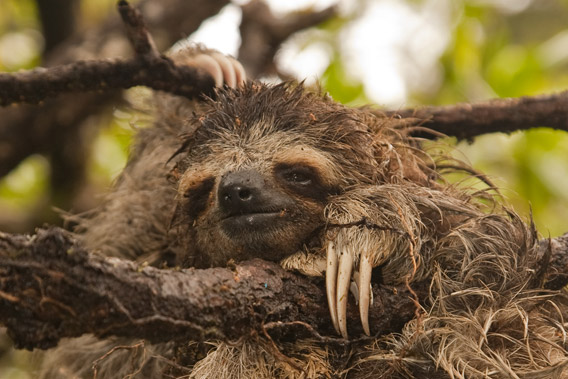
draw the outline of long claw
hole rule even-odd
[[[236,59],[229,57],[228,59],[230,60],[233,66],[236,76],[236,85],[238,86],[242,86],[245,84],[246,80],[246,73],[241,63],[236,60]]]
[[[337,314],[337,307],[336,288],[337,282],[338,260],[336,250],[333,242],[329,241],[327,247],[327,257],[326,280],[326,289],[328,304],[329,309],[332,322],[337,333],[339,333],[339,326]]]
[[[217,87],[221,87],[223,84],[223,72],[221,67],[217,61],[212,57],[205,54],[201,54],[196,56],[192,59],[195,65],[202,68],[208,72],[213,78]]]
[[[350,284],[353,261],[353,255],[343,249],[340,253],[338,274],[337,283],[337,313],[340,332],[342,336],[346,339],[348,338],[347,327],[347,303]]]
[[[371,282],[372,270],[372,266],[366,256],[362,255],[360,260],[359,273],[359,308],[360,316],[363,328],[366,335],[370,335],[369,321],[368,318],[369,304],[371,296],[370,294]]]
[[[222,71],[223,75],[224,81],[229,87],[234,88],[236,87],[237,83],[236,75],[234,67],[230,60],[225,55],[218,53],[212,54],[212,56],[220,67]]]

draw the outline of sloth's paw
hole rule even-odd
[[[326,268],[326,261],[324,255],[319,251],[302,250],[283,259],[280,264],[285,270],[297,271],[304,275],[311,276],[322,276]]]
[[[215,81],[216,86],[220,87],[225,84],[232,88],[244,85],[246,78],[246,73],[240,62],[233,58],[225,55],[213,50],[203,50],[193,51],[192,49],[182,50],[178,52],[174,53],[172,57],[178,64],[183,64],[197,67],[203,69],[211,75]]]
[[[341,334],[344,338],[348,338],[347,325],[347,304],[350,288],[358,301],[361,322],[365,334],[370,335],[368,316],[369,307],[372,302],[371,280],[372,269],[383,261],[386,256],[386,251],[381,241],[380,235],[362,226],[351,226],[339,229],[327,243],[326,286],[327,297],[332,321],[337,332]]]

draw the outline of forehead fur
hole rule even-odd
[[[202,114],[196,116],[193,122],[198,124],[193,134],[188,137],[188,159],[202,158],[206,156],[232,154],[232,159],[237,165],[244,157],[239,158],[239,154],[247,150],[267,151],[280,149],[284,150],[294,146],[307,146],[320,151],[324,155],[341,161],[342,174],[348,176],[358,176],[357,180],[370,179],[376,171],[372,134],[358,110],[351,109],[335,102],[329,98],[309,91],[298,84],[287,83],[276,85],[267,85],[253,82],[240,89],[224,89],[217,91],[217,99],[208,101]]]

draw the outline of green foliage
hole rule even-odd
[[[343,63],[339,56],[336,55],[327,68],[322,77],[322,85],[330,94],[335,100],[348,105],[362,105],[368,103],[364,93],[364,87],[362,83],[356,82],[353,80],[349,80]]]
[[[115,110],[113,118],[109,126],[101,130],[93,145],[93,150],[89,173],[90,180],[98,183],[104,186],[108,185],[111,180],[115,179],[123,168],[127,160],[128,150],[134,130],[129,122],[135,122],[133,114],[120,110]]]
[[[519,28],[528,28],[532,25],[522,25],[490,8],[471,7],[466,4],[463,19],[457,24],[453,42],[442,60],[446,73],[446,79],[438,97],[433,103],[447,103],[478,100],[475,86],[484,86],[485,93],[500,97],[514,97],[552,92],[568,88],[567,60],[551,63],[550,42],[566,31],[543,25],[538,33],[547,37],[540,41],[519,39]],[[521,213],[527,215],[531,211],[538,228],[543,234],[555,236],[568,231],[568,220],[563,216],[568,209],[568,197],[565,192],[567,170],[568,136],[566,132],[543,129],[536,129],[522,133],[515,133],[509,137],[501,135],[491,135],[480,137],[470,147],[462,143],[459,147],[475,167],[495,178],[505,178],[499,184],[511,204]],[[568,13],[565,2],[562,8],[559,4],[552,12],[562,12],[566,18]]]
[[[24,161],[5,178],[0,181],[0,208],[16,210],[14,209],[23,208],[31,212],[32,206],[44,198],[43,193],[47,190],[49,177],[48,173],[49,169],[49,163],[44,157],[37,155],[32,155]]]

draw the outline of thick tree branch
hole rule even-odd
[[[173,270],[145,267],[129,261],[89,254],[62,229],[53,228],[39,231],[34,237],[0,233],[0,322],[6,326],[17,347],[24,348],[49,348],[65,337],[73,337],[88,333],[103,337],[111,335],[144,338],[152,342],[213,339],[234,339],[266,330],[275,338],[312,337],[328,343],[347,343],[336,336],[329,319],[324,286],[320,278],[310,278],[285,271],[276,263],[254,260],[229,268]],[[376,334],[399,332],[404,324],[415,317],[416,307],[410,289],[404,286],[392,287],[373,284],[374,301],[369,314],[372,332]],[[567,282],[568,234],[550,242],[542,241],[541,265],[548,275],[547,289],[561,289]],[[348,312],[348,326],[353,335],[362,335],[357,306],[350,302]],[[421,302],[428,296],[428,283],[413,283],[412,287]]]
[[[48,348],[55,345],[59,339],[89,333],[102,337],[112,335],[145,338],[153,342],[212,339],[234,339],[253,333],[263,333],[263,328],[276,338],[308,336],[328,342],[346,343],[335,336],[329,317],[325,293],[320,279],[312,279],[285,271],[276,264],[255,259],[230,268],[171,270],[140,266],[132,262],[88,253],[61,229],[40,230],[34,237],[0,234],[0,323],[5,325],[18,348]],[[408,290],[403,285],[397,288],[374,286],[375,301],[370,311],[370,320],[376,333],[398,330],[414,316],[416,307]],[[349,326],[354,335],[362,333],[355,303],[349,306]],[[425,294],[425,286],[416,285],[414,289],[420,294]]]
[[[385,112],[388,116],[402,118],[404,122],[424,126],[437,132],[460,139],[471,139],[476,136],[488,133],[499,132],[510,132],[542,126],[568,131],[568,90],[560,93],[530,97],[526,97],[502,99],[496,99],[481,103],[423,107]],[[416,135],[431,138],[431,134],[418,130]]]

